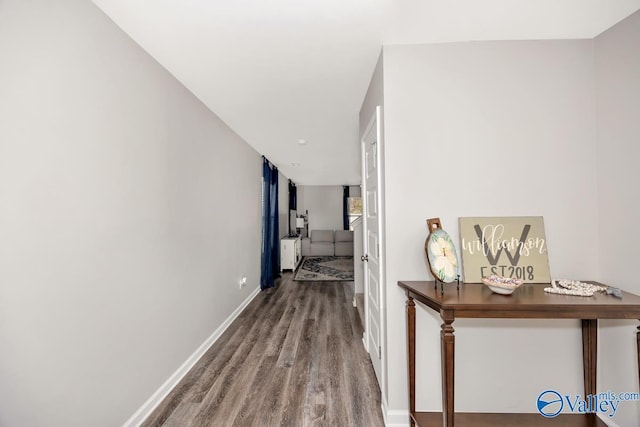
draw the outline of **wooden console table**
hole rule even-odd
[[[640,319],[640,296],[625,292],[619,298],[599,293],[591,297],[584,297],[548,294],[542,290],[549,284],[524,284],[509,296],[495,294],[483,284],[461,284],[459,289],[453,284],[445,285],[443,294],[433,281],[401,281],[397,284],[406,291],[406,295],[410,423],[422,427],[440,426],[449,427],[472,427],[517,425],[521,427],[546,426],[607,427],[595,414],[579,415],[561,414],[554,418],[545,418],[539,414],[467,413],[454,413],[454,358],[455,340],[453,324],[456,318],[515,318],[538,319],[581,319],[582,329],[584,385],[585,396],[596,394],[597,346],[597,319]],[[442,384],[443,412],[415,412],[415,342],[416,328],[414,299],[440,314],[443,321],[441,328]],[[640,326],[637,337],[638,349],[638,364],[640,368]]]

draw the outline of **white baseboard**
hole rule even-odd
[[[409,427],[409,414],[408,410],[392,410],[387,408],[387,403],[383,396],[382,401],[382,410],[384,421],[386,427]]]
[[[138,427],[168,395],[206,352],[220,337],[224,332],[246,307],[260,292],[260,288],[258,286],[241,304],[198,348],[165,382],[123,425],[123,427]]]
[[[386,427],[409,427],[409,415],[408,411],[398,410],[387,410],[384,414],[384,421]]]
[[[621,427],[612,421],[610,417],[606,416],[603,414],[600,413],[596,415],[609,427]]]
[[[382,400],[382,410],[385,426],[386,427],[409,427],[409,412],[406,410],[391,410],[387,408],[386,402],[384,398]],[[608,417],[601,414],[597,414],[598,418],[600,418],[609,427],[620,427],[615,423]]]
[[[390,410],[386,408],[385,401],[382,405],[382,410],[384,419],[385,427],[409,427],[409,415],[408,411],[400,410]],[[609,418],[601,414],[596,415],[609,427],[620,427]]]

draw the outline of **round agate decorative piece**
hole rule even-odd
[[[425,248],[431,271],[434,277],[444,283],[449,283],[458,279],[458,260],[455,246],[449,234],[441,228],[435,228],[430,233],[425,243]]]

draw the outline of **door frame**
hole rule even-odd
[[[384,204],[383,167],[383,145],[382,108],[378,105],[361,137],[361,169],[363,217],[363,251],[366,255],[368,248],[368,223],[365,210],[367,205],[366,168],[366,137],[373,131],[375,126],[377,150],[377,177],[376,177],[378,193],[377,201],[378,221],[379,264],[379,293],[380,299],[379,304],[380,310],[380,355],[381,371],[380,386],[383,404],[386,404],[387,360],[386,315],[386,249]],[[369,322],[369,307],[368,300],[369,294],[368,263],[364,261],[364,278],[365,322],[363,334],[363,344],[368,353],[377,349],[369,349],[369,342],[367,335],[370,327]]]

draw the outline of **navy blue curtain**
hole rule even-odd
[[[343,229],[348,231],[349,227],[349,208],[348,204],[349,192],[349,186],[343,186]]]
[[[297,210],[297,189],[296,185],[293,181],[289,180],[289,209],[292,210]]]
[[[260,285],[262,290],[275,286],[275,279],[279,276],[280,264],[279,241],[278,206],[278,170],[275,166],[271,165],[267,159],[263,157],[263,186],[262,190],[263,200],[262,225],[262,243],[261,274]]]
[[[297,229],[291,229],[292,220],[291,215],[291,211],[297,211],[297,189],[296,185],[293,181],[289,180],[288,186],[289,194],[289,219],[288,226],[289,230],[289,235],[297,235]]]

